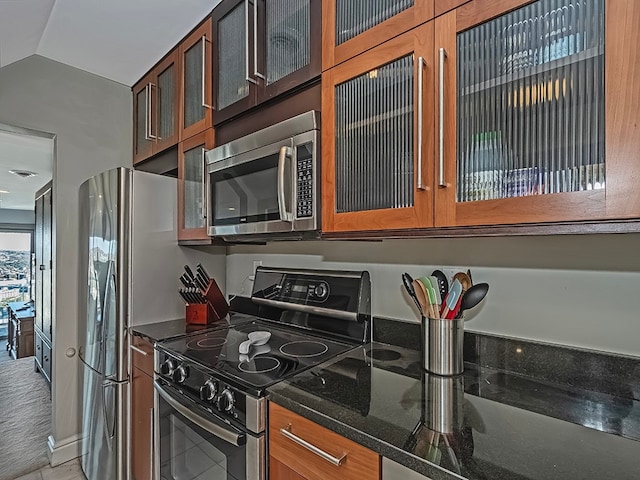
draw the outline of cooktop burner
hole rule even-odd
[[[183,358],[202,370],[224,375],[240,387],[245,386],[253,390],[259,391],[280,380],[307,368],[322,362],[354,347],[355,345],[317,336],[299,330],[274,325],[264,320],[257,319],[252,322],[199,333],[162,343],[161,349]],[[271,335],[265,345],[252,345],[246,354],[240,353],[240,344],[248,339],[248,334],[257,331],[268,331]]]

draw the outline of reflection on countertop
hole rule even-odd
[[[377,452],[436,480],[462,477],[472,480],[565,479],[640,479],[640,402],[635,399],[531,378],[502,370],[466,363],[464,374],[453,377],[441,377],[423,372],[420,366],[420,353],[414,350],[378,343],[358,348],[270,388],[271,400]]]

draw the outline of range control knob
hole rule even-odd
[[[323,282],[316,285],[314,291],[315,296],[320,300],[324,300],[328,296],[329,290],[328,284],[324,282]]]
[[[173,381],[177,383],[182,384],[187,378],[189,374],[189,367],[187,366],[179,366],[173,371],[172,376]]]
[[[226,387],[222,392],[217,401],[217,407],[219,411],[227,412],[232,410],[235,401],[232,392]]]
[[[200,389],[200,398],[205,401],[210,401],[214,400],[218,390],[218,385],[216,381],[209,379],[205,383]]]
[[[167,359],[169,360],[164,361],[160,368],[161,374],[166,375],[173,375],[173,373],[177,366],[177,362],[176,361],[172,359]]]

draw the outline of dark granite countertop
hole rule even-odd
[[[527,376],[483,363],[465,363],[465,373],[456,377],[440,377],[424,373],[420,366],[420,353],[415,350],[378,343],[373,343],[353,350],[269,388],[269,399],[434,480],[462,478],[472,480],[527,480],[640,479],[640,404],[635,395],[623,396]]]

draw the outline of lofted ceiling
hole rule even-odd
[[[66,64],[125,85],[130,87],[202,20],[206,17],[221,0],[0,0],[0,68],[35,54]],[[51,140],[0,131],[0,208],[15,209],[33,209],[35,192],[51,178],[53,167]],[[16,168],[37,172],[38,176],[22,179],[7,172]]]

